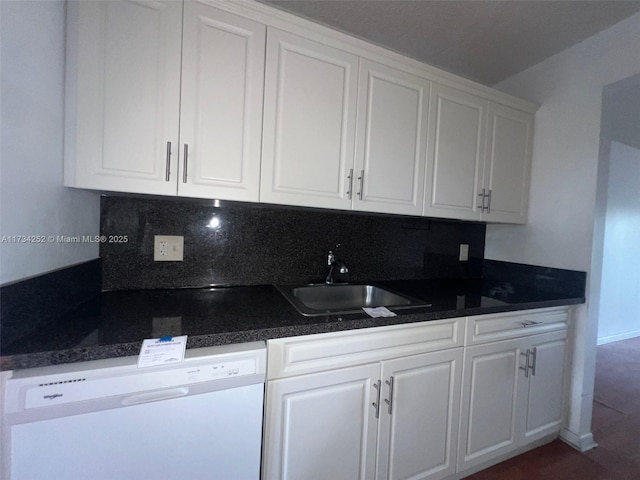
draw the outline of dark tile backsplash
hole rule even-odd
[[[486,225],[478,223],[432,220],[423,218],[335,211],[221,201],[217,207],[212,200],[103,196],[101,204],[101,235],[127,235],[127,243],[101,243],[100,254],[103,261],[103,290],[113,290],[192,287],[211,285],[248,285],[321,282],[327,274],[326,255],[336,244],[342,244],[336,251],[337,257],[347,264],[350,273],[338,276],[336,280],[365,281],[398,279],[449,278],[472,278],[481,277]],[[154,235],[184,235],[184,262],[153,262]],[[459,243],[470,244],[469,262],[458,262]],[[214,216],[219,224],[215,229],[209,226]]]
[[[89,299],[99,295],[101,291],[101,259],[91,261],[54,271],[32,278],[5,285],[0,288],[0,322],[2,331],[0,337],[0,351],[5,352],[7,347],[14,342],[31,334],[38,329],[53,323],[58,322],[61,317],[73,311]]]
[[[569,270],[540,266],[512,263],[488,259],[484,261],[482,275],[484,280],[508,283],[546,292],[553,292],[570,297],[585,297],[586,287],[586,272]]]

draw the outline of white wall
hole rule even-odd
[[[602,277],[601,281],[598,330],[598,344],[606,343],[640,335],[640,169],[640,150],[617,142],[612,142],[610,152],[608,187],[604,235]],[[640,124],[637,124],[638,129],[640,134]]]
[[[4,1],[0,2],[1,39],[0,128],[0,236],[25,235],[95,235],[99,233],[99,198],[97,194],[63,187],[63,158],[65,6],[63,1]],[[98,257],[98,244],[28,243],[8,243],[0,243],[0,285],[9,282]]]
[[[541,107],[536,115],[533,151],[529,223],[523,226],[487,226],[486,258],[586,271],[591,271],[598,168],[602,91],[605,86],[640,72],[640,14],[636,14],[606,30],[497,85],[498,89],[540,103]],[[577,308],[573,334],[574,343],[568,427],[562,432],[565,439],[582,450],[594,446],[590,432],[597,329],[597,308],[591,309],[588,297],[587,304]],[[594,278],[590,274],[587,297],[591,296],[591,289],[597,292],[599,285],[592,285]]]

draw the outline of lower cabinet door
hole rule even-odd
[[[519,446],[519,437],[526,412],[526,401],[523,397],[523,391],[527,386],[524,375],[524,370],[519,370],[526,365],[526,353],[522,353],[523,339],[517,339],[470,347],[466,349],[464,362],[462,402],[460,420],[461,424],[458,459],[458,470],[463,471],[511,451]]]
[[[379,378],[380,363],[366,365],[278,380],[269,381],[267,385],[267,404],[263,457],[263,480],[277,479],[288,480],[355,480],[374,479],[377,429],[376,408],[377,390],[374,386]]]
[[[463,349],[457,348],[382,362],[382,387],[376,480],[420,479],[441,479],[455,473]]]
[[[526,444],[560,430],[563,418],[563,391],[564,367],[566,344],[566,330],[552,336],[548,335],[532,338],[530,363],[533,367],[530,371],[528,397],[528,409],[523,443]]]

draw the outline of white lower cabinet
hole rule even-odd
[[[543,309],[486,315],[270,340],[268,344],[268,368],[263,457],[263,480],[408,480],[461,478],[524,450],[537,441],[549,440],[560,431],[564,419],[563,396],[569,307],[555,307]]]
[[[520,385],[520,365],[521,341],[517,340],[470,347],[465,354],[459,454],[459,470],[462,471],[517,448],[516,429],[517,418],[522,415],[522,406],[518,401],[518,389]]]
[[[441,479],[455,473],[463,348],[449,349],[371,362],[366,364],[283,378],[268,380],[265,420],[265,444],[263,454],[263,479],[311,480],[398,479]],[[380,358],[389,357],[385,352]]]
[[[375,472],[377,421],[372,403],[377,399],[376,383],[381,370],[378,363],[272,381],[267,385],[266,438],[263,479],[341,480],[373,479]]]
[[[530,372],[526,402],[528,406],[524,436],[521,443],[526,444],[560,430],[562,425],[563,415],[563,396],[564,366],[566,347],[566,337],[557,334],[551,339],[547,336],[532,337],[530,345],[530,365],[536,367]]]
[[[65,103],[65,186],[109,191],[249,201],[259,201],[259,194],[266,25],[200,2],[120,0],[91,2],[69,1],[67,12],[67,49]]]
[[[462,361],[462,347],[382,362],[382,399],[380,403],[376,479],[398,480],[403,479],[441,479],[455,473]]]
[[[562,397],[566,342],[566,330],[467,347],[465,351],[458,465],[458,471],[464,471],[492,460],[560,430],[562,421]]]

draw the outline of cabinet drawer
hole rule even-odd
[[[465,345],[471,345],[553,331],[567,328],[569,319],[569,308],[565,307],[533,310],[467,317],[466,326]]]
[[[443,320],[389,326],[269,340],[268,345],[268,356],[267,373],[268,379],[281,378],[362,364],[370,362],[462,346],[464,325],[462,317]]]

